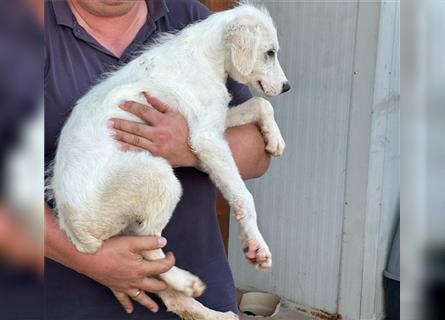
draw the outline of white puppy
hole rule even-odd
[[[257,121],[264,135],[268,151],[274,155],[282,155],[284,142],[273,116],[273,110],[269,102],[261,98],[254,98],[232,109],[228,109],[230,97],[225,85],[228,74],[242,84],[250,84],[265,95],[277,95],[289,89],[289,85],[277,59],[278,43],[276,31],[271,18],[266,10],[243,4],[234,9],[214,14],[204,21],[194,24],[173,35],[166,35],[130,63],[111,74],[79,100],[61,133],[55,160],[51,185],[55,196],[60,225],[79,251],[93,253],[101,247],[103,241],[117,234],[160,235],[170,218],[181,196],[181,186],[168,162],[147,152],[122,152],[110,134],[107,122],[112,117],[141,121],[134,116],[121,110],[117,105],[127,100],[145,103],[142,92],[147,91],[152,95],[183,114],[189,126],[191,147],[199,159],[201,166],[229,202],[240,224],[242,246],[257,254],[250,262],[261,268],[269,268],[272,262],[271,254],[257,226],[254,201],[239,174],[224,134],[225,128]],[[159,294],[169,310],[186,319],[238,319],[233,313],[220,313],[206,308],[192,298],[201,295],[205,286],[197,277],[184,270],[175,267],[160,276],[170,287]],[[143,252],[144,259],[153,260],[165,257],[161,250]]]

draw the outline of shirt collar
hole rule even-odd
[[[57,24],[67,26],[73,28],[73,15],[69,7],[68,3],[64,0],[52,0],[52,3],[57,23]]]
[[[165,0],[145,0],[147,1],[148,11],[150,16],[153,20],[154,22],[158,20],[164,16],[168,13],[169,13],[169,9],[168,8]]]
[[[74,20],[73,15],[69,6],[65,0],[52,0],[52,2],[56,18],[57,24],[62,25],[73,28],[74,24]],[[158,20],[169,12],[169,10],[165,1],[166,0],[146,0],[148,8],[149,16],[154,22]]]

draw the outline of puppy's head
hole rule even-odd
[[[277,55],[279,48],[277,33],[272,20],[266,9],[258,9],[249,5],[243,5],[234,9],[235,17],[233,21],[229,24],[225,32],[226,56],[226,69],[230,76],[240,83],[249,84],[255,88],[256,90],[269,96],[275,96],[280,94],[289,90],[290,86],[286,77],[279,63]]]

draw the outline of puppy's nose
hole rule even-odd
[[[288,83],[290,82],[285,82],[284,84],[283,82],[282,93],[289,91],[291,88],[290,84]]]

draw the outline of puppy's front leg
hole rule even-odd
[[[243,247],[247,258],[249,262],[260,268],[269,268],[272,262],[271,253],[260,232],[257,225],[257,217],[253,198],[242,180],[228,144],[224,138],[222,133],[209,133],[207,129],[212,127],[207,125],[201,130],[191,127],[191,134],[190,141],[193,149],[200,161],[202,169],[209,174],[212,180],[222,193],[234,211],[236,218],[240,224],[241,238]]]
[[[242,125],[249,123],[257,123],[259,126],[266,142],[266,150],[274,156],[281,156],[285,147],[285,143],[278,126],[274,118],[274,111],[272,105],[266,100],[259,97],[253,97],[245,102],[228,110],[226,121],[226,127],[230,127]]]

